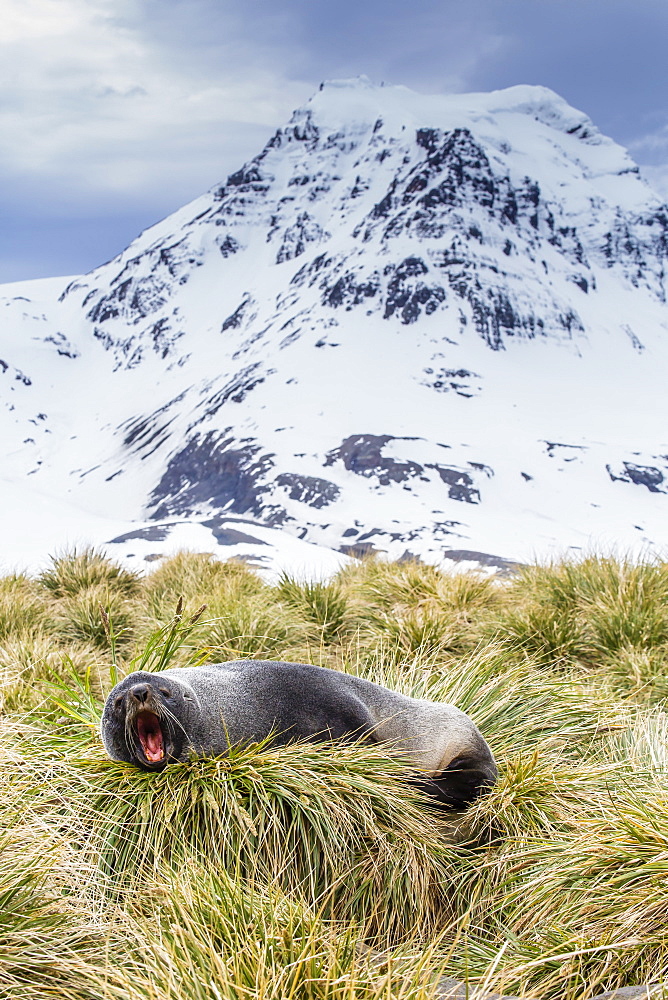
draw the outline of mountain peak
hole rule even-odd
[[[168,544],[186,524],[224,552],[269,554],[276,534],[334,553],[377,551],[436,560],[453,551],[522,559],[545,549],[583,546],[602,531],[622,545],[662,543],[668,490],[668,449],[655,415],[663,411],[667,310],[668,211],[639,179],[627,152],[599,133],[588,118],[546,87],[518,86],[487,94],[421,95],[407,88],[376,85],[364,78],[327,82],[259,154],[211,191],[145,233],[113,261],[72,283],[54,306],[11,295],[5,300],[0,376],[8,388],[0,432],[9,444],[6,475],[49,495],[66,496],[98,517],[144,521],[136,528],[116,524],[108,536],[130,553]]]
[[[376,85],[370,78],[363,73],[355,77],[339,79],[326,80],[321,83],[319,87],[319,91],[328,90],[371,90],[376,89],[384,84]]]

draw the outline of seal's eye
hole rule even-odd
[[[163,687],[159,688],[160,693],[167,697],[171,696],[171,690],[167,688]]]

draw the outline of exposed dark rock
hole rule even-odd
[[[472,461],[468,463],[470,467],[476,470],[476,471],[483,472],[488,478],[492,478],[494,475],[494,470],[488,465],[484,463],[474,462]]]
[[[223,257],[227,258],[238,252],[241,248],[241,246],[235,238],[228,233],[222,240],[215,240]]]
[[[257,160],[245,165],[239,170],[228,176],[226,183],[226,187],[243,187],[251,189],[257,184],[261,184],[265,179],[260,170]]]
[[[420,383],[439,392],[447,392],[452,391],[463,397],[470,398],[480,393],[481,387],[475,384],[475,380],[480,380],[481,376],[464,369],[438,369],[428,368],[423,370],[426,377]]]
[[[578,445],[572,445],[564,443],[545,441],[546,449],[547,453],[550,458],[559,457],[566,461],[572,461],[577,457],[570,452],[583,452],[587,450],[586,446]]]
[[[295,286],[300,287],[307,283],[312,285],[320,273],[330,267],[334,261],[334,257],[329,257],[325,254],[320,254],[311,261],[303,266],[292,278],[290,284]]]
[[[602,244],[602,257],[608,267],[617,266],[635,287],[644,285],[650,288],[661,301],[665,301],[665,262],[668,257],[668,215],[664,208],[653,213],[637,216],[622,215],[618,209],[612,229],[606,234]]]
[[[140,539],[150,541],[161,541],[166,539],[174,525],[155,525],[131,531],[111,539],[109,544],[121,543],[132,540]]]
[[[109,319],[115,318],[120,315],[120,310],[111,302],[106,299],[101,299],[87,315],[87,318],[93,321],[102,323]],[[130,283],[129,281],[125,283],[125,288],[129,287]]]
[[[627,325],[623,325],[622,329],[625,331],[635,351],[640,354],[644,352],[645,348],[644,344],[640,340],[631,327]]]
[[[416,322],[423,309],[427,315],[433,313],[446,298],[445,289],[439,285],[428,285],[424,282],[415,279],[427,273],[429,269],[423,260],[417,257],[411,257],[405,259],[395,268],[389,281],[385,303],[384,318],[388,319],[398,312],[404,325]]]
[[[375,271],[367,280],[360,280],[353,271],[348,271],[342,276],[330,287],[326,280],[320,285],[324,290],[322,303],[336,308],[343,306],[348,310],[370,298],[376,296],[380,287],[380,275]]]
[[[188,243],[187,239],[183,239],[172,245],[161,247],[157,253],[157,259],[154,269],[159,265],[164,266],[171,278],[178,278],[181,283],[188,274],[189,268],[193,266],[197,267],[202,265],[202,252],[194,253]]]
[[[370,180],[365,178],[364,179],[358,175],[355,180],[355,182],[349,193],[349,198],[352,199],[358,198],[368,190],[370,186]]]
[[[377,536],[390,538],[392,541],[404,538],[400,532],[393,533],[385,531],[385,530],[378,528],[371,528],[371,529],[360,535],[355,544],[357,545]]]
[[[80,356],[79,352],[69,341],[62,332],[57,332],[44,338],[44,343],[52,343],[56,347],[58,355],[74,359]]]
[[[580,241],[576,228],[571,226],[561,226],[556,228],[552,235],[549,238],[548,242],[559,249],[564,256],[570,259],[575,263],[582,264],[589,267],[582,244]],[[589,284],[583,277],[585,284]],[[587,291],[587,288],[583,287],[583,291]]]
[[[331,480],[287,471],[258,439],[238,437],[260,431],[210,430],[230,408],[235,418],[221,420],[224,428],[242,415],[234,410],[269,374],[256,359],[301,337],[300,348],[325,362],[327,348],[364,334],[366,313],[391,321],[386,335],[394,342],[399,325],[419,324],[401,338],[420,361],[405,374],[440,392],[469,397],[479,391],[480,377],[466,369],[440,367],[463,363],[467,355],[443,346],[460,331],[462,345],[476,332],[495,351],[514,338],[575,336],[583,325],[570,303],[585,303],[594,330],[597,316],[594,275],[603,262],[636,284],[664,284],[668,251],[668,215],[665,209],[640,213],[629,200],[614,219],[608,192],[591,190],[591,212],[572,202],[569,185],[542,184],[547,161],[536,160],[535,177],[516,175],[504,161],[510,146],[475,138],[480,129],[405,128],[387,135],[381,120],[348,121],[339,132],[317,131],[311,111],[303,111],[273,137],[263,153],[234,173],[195,219],[178,216],[178,236],[148,236],[101,273],[69,288],[94,324],[94,337],[130,367],[151,351],[165,358],[189,322],[199,327],[203,312],[194,310],[195,287],[183,302],[170,300],[202,260],[211,258],[213,284],[228,270],[226,258],[246,251],[247,234],[271,244],[256,262],[261,271],[272,257],[284,273],[284,284],[273,299],[254,303],[241,284],[223,316],[219,359],[183,406],[136,417],[122,428],[126,448],[142,456],[173,455],[151,499],[154,512],[199,510],[201,518],[220,506],[280,519],[293,503],[320,508],[336,502],[341,489]],[[452,501],[479,504],[491,469],[421,441],[419,451],[389,434],[347,436],[323,461],[366,478],[369,496],[388,486],[419,506],[431,493],[440,497],[418,519],[419,544],[469,544],[471,525],[463,526],[457,539],[453,522],[423,523],[452,514]],[[628,452],[633,460],[608,467],[611,479],[644,486],[651,493],[668,492],[668,462]],[[373,529],[340,526],[342,540],[361,545],[411,540],[407,525],[405,532]],[[585,453],[579,447],[547,441],[547,453],[560,469]],[[336,227],[335,252],[320,253],[319,241],[329,238],[323,219]],[[567,120],[573,137],[587,142],[592,135],[577,117]],[[98,474],[132,475],[132,464],[115,461]],[[197,356],[184,370],[184,379],[202,378]],[[321,212],[312,205],[328,189],[333,193]],[[635,351],[644,349],[631,327],[624,327]],[[290,421],[279,393],[277,423]],[[340,313],[354,308],[359,321],[351,326]],[[358,144],[361,150],[355,158],[338,155]],[[291,531],[312,531],[314,524],[292,524]],[[268,402],[266,390],[260,390],[252,401]],[[463,438],[447,423],[453,444]],[[303,267],[285,263],[304,255]],[[173,373],[181,358],[162,367]],[[240,273],[233,262],[228,284]],[[425,405],[437,403],[418,390]],[[294,443],[297,427],[284,436]],[[384,419],[376,429],[394,429]],[[576,143],[566,140],[565,157]],[[524,122],[532,128],[530,107]],[[12,381],[15,396],[23,388]]]
[[[561,462],[576,462],[581,458],[587,450],[587,446],[582,444],[567,444],[562,441],[544,441],[545,450],[550,458],[554,458]]]
[[[451,499],[476,504],[480,503],[480,493],[469,473],[459,469],[446,467],[436,464],[427,464],[424,468],[431,468],[437,471],[440,478],[448,487],[448,494]]]
[[[261,363],[257,362],[240,370],[220,389],[208,396],[196,408],[204,411],[188,426],[188,431],[217,413],[227,403],[241,403],[248,394],[265,381],[267,375],[273,374],[274,370],[264,371]]]
[[[216,540],[217,544],[225,546],[230,545],[244,544],[267,545],[268,543],[253,536],[234,528],[230,528],[225,523],[227,519],[220,516],[201,522],[203,526],[210,528]]]
[[[433,469],[448,487],[448,496],[452,499],[469,503],[480,503],[480,494],[471,475],[464,470],[448,467],[434,463],[428,463],[423,466],[412,460],[400,460],[383,455],[383,449],[388,442],[396,440],[409,441],[415,438],[397,438],[390,435],[352,435],[344,440],[338,448],[327,453],[324,465],[329,466],[340,460],[346,469],[367,478],[376,477],[380,485],[404,482],[417,477],[425,479],[425,470]],[[491,473],[487,466],[478,465],[477,468]]]
[[[301,255],[309,243],[317,243],[329,238],[329,234],[306,212],[302,212],[297,218],[294,224],[285,229],[280,247],[276,257],[276,263],[281,263]]]
[[[403,482],[422,473],[424,467],[413,461],[401,461],[382,455],[383,446],[393,440],[414,440],[409,438],[395,438],[390,435],[360,435],[346,437],[339,447],[327,453],[324,465],[331,466],[337,461],[341,461],[346,469],[367,478],[376,477],[381,485],[388,485],[392,482]]]
[[[83,282],[76,279],[69,283],[61,294],[58,299],[59,302],[63,302],[70,294],[88,287],[88,286]],[[98,289],[96,288],[91,290],[83,300],[83,305],[86,305],[90,297],[97,293]]]
[[[397,187],[396,177],[392,182],[385,196],[375,205],[370,214],[370,220],[381,220],[388,217],[395,203],[395,194]],[[355,230],[354,235],[357,236],[363,227],[361,226]]]
[[[277,476],[274,481],[277,486],[285,487],[288,491],[289,498],[304,503],[315,508],[321,508],[335,501],[340,494],[340,489],[336,484],[324,479],[292,473],[284,473]]]
[[[142,454],[142,458],[146,458],[170,436],[168,430],[173,418],[160,422],[155,419],[156,415],[152,414],[148,417],[139,419],[129,423],[126,436],[123,442],[127,447]]]
[[[468,129],[457,129],[447,134],[439,145],[436,131],[423,138],[430,148],[426,163],[417,167],[407,181],[402,201],[406,205],[416,193],[424,192],[419,199],[419,204],[431,210],[437,207],[460,205],[466,202],[476,202],[489,209],[494,203],[494,179],[487,156],[481,146],[476,142]]]
[[[435,522],[431,525],[431,531],[435,538],[443,538],[450,535],[459,535],[459,532],[455,529],[461,527],[461,522],[453,520],[447,520],[449,521]]]
[[[580,287],[583,292],[588,293],[589,288],[589,284],[587,279],[582,275],[570,275],[570,280],[579,287]]]
[[[502,349],[504,334],[512,336],[521,333],[531,338],[544,331],[543,321],[530,314],[522,318],[516,311],[505,292],[491,289],[483,290],[475,278],[461,290],[470,303],[475,327],[480,336],[495,350]]]
[[[148,415],[132,418],[118,428],[123,434],[123,446],[136,452],[144,458],[153,453],[170,435],[169,429],[175,417],[165,418],[168,412],[186,397],[188,389]]]
[[[246,310],[252,301],[251,297],[249,295],[245,295],[242,301],[235,311],[222,323],[221,332],[223,332],[229,329],[236,329],[240,327],[244,319]]]
[[[152,343],[155,352],[164,359],[168,357],[175,342],[184,335],[183,331],[179,331],[175,333],[171,333],[172,328],[166,318],[162,317],[156,323],[152,325],[148,331],[148,337]]]
[[[308,174],[292,176],[288,182],[288,187],[302,187],[312,182],[315,178]]]
[[[471,221],[471,208],[477,204],[484,209],[487,217],[499,226],[513,226],[524,239],[530,260],[538,231],[573,262],[588,267],[579,237],[573,226],[557,226],[552,210],[544,200],[537,180],[527,177],[515,188],[508,177],[495,175],[485,152],[466,128],[443,133],[435,129],[420,129],[415,138],[428,155],[400,182],[394,176],[386,193],[353,232],[367,241],[378,226],[385,226],[381,242],[406,233],[422,240],[442,240],[458,232],[454,253],[428,248],[429,256],[442,255],[437,266],[445,268],[450,288],[469,303],[476,329],[492,349],[503,349],[505,336],[536,337],[556,326],[570,335],[583,330],[583,324],[573,309],[555,302],[552,307],[543,305],[543,314],[511,296],[498,278],[499,268],[491,260],[481,261],[471,246],[472,238],[482,245],[490,239],[483,224]],[[410,290],[397,278],[388,290],[384,313],[386,318],[399,314],[405,323],[415,322],[422,308],[431,313],[446,299],[445,287],[416,279]],[[590,280],[579,273],[572,279],[585,291],[589,291]],[[503,248],[507,255],[516,249],[515,242],[507,239]]]
[[[248,439],[239,441],[225,433],[209,432],[203,435],[195,434],[180,451],[172,456],[160,481],[151,493],[149,505],[155,508],[151,516],[156,520],[175,515],[190,515],[204,508],[221,510],[229,505],[237,513],[251,512],[255,514],[266,513],[261,499],[267,493],[266,477],[273,465],[273,456],[262,452],[260,446]]]
[[[128,261],[120,272],[111,281],[112,288],[106,295],[102,295],[87,313],[87,318],[99,325],[122,316],[134,324],[147,316],[159,310],[166,304],[175,286],[187,280],[192,269],[202,264],[202,251],[192,251],[185,237],[171,245],[158,247]],[[86,297],[86,302],[97,293],[96,289]],[[150,273],[145,273],[148,262]]]
[[[317,144],[319,137],[319,130],[313,121],[312,111],[302,109],[294,114],[290,124],[287,128],[283,130],[283,134],[291,137],[298,141],[313,145]]]
[[[468,254],[462,263],[463,254],[458,243],[449,251],[441,251],[438,256],[431,254],[439,268],[443,268],[450,287],[459,297],[468,302],[476,331],[493,350],[504,349],[504,337],[517,336],[532,338],[545,333],[545,320],[533,312],[521,312],[511,300],[506,290],[493,284],[483,284],[480,277],[485,277],[485,269],[474,265]],[[582,325],[575,313],[562,316],[555,314],[554,321],[568,331],[582,330]]]
[[[497,569],[501,574],[514,572],[522,564],[507,559],[482,552],[472,550],[458,549],[443,550],[443,558],[457,562],[466,561],[476,562],[484,566],[488,566]]]
[[[664,472],[653,466],[646,466],[624,461],[623,463],[624,471],[613,471],[610,465],[605,466],[612,481],[621,481],[644,486],[651,492],[658,493],[666,493],[665,484]]]
[[[131,336],[123,340],[116,339],[110,333],[95,326],[93,329],[93,337],[103,344],[106,350],[110,351],[114,351],[117,357],[117,369],[124,361],[127,368],[132,368],[137,366],[141,361],[143,357],[143,352],[140,346],[136,342],[135,338]]]
[[[422,128],[417,130],[416,135],[416,140],[419,146],[427,150],[430,155],[434,153],[437,147],[442,141],[443,135],[442,130],[430,128]]]

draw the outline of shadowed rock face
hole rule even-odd
[[[324,479],[289,473],[274,474],[274,455],[263,453],[259,445],[252,441],[238,441],[233,438],[209,433],[205,435],[194,435],[187,446],[173,456],[151,496],[155,508],[151,515],[155,520],[176,515],[190,515],[206,507],[222,510],[231,507],[236,512],[261,516],[269,524],[281,523],[288,516],[280,506],[280,495],[274,487],[285,489],[289,498],[316,508],[324,507],[337,499],[341,490],[333,483]]]
[[[225,527],[218,525],[215,520],[202,522],[204,525],[212,528],[212,532],[218,545],[228,546],[240,544],[267,545],[265,541],[234,528]]]
[[[327,480],[316,477],[305,476],[292,473],[284,473],[278,475],[275,480],[277,486],[286,488],[291,499],[307,504],[312,507],[319,508],[326,506],[335,501],[341,493],[339,487]]]
[[[368,477],[376,477],[381,485],[387,485],[391,482],[402,482],[421,473],[423,468],[417,463],[410,461],[403,462],[382,455],[383,446],[392,440],[400,440],[389,435],[358,434],[346,438],[339,447],[327,453],[324,465],[329,466],[340,461],[346,469],[358,475]]]
[[[448,486],[448,495],[450,499],[472,503],[479,503],[480,494],[470,473],[464,470],[450,467],[437,463],[420,464],[411,460],[400,460],[382,454],[384,446],[393,441],[414,441],[419,439],[413,438],[399,438],[388,435],[359,434],[346,438],[339,447],[327,453],[324,464],[329,467],[340,461],[346,469],[360,476],[368,478],[375,477],[381,486],[387,486],[393,483],[402,483],[415,478],[428,481],[427,470],[434,470],[442,482]],[[487,468],[477,463],[470,463],[472,468],[485,469]]]
[[[624,461],[621,470],[613,470],[609,465],[606,467],[611,480],[631,483],[644,486],[652,493],[666,493],[666,478],[662,470],[654,466],[638,465],[632,462]]]
[[[434,465],[428,464],[426,468],[432,468],[436,470],[442,482],[448,486],[448,496],[452,499],[469,503],[480,503],[480,492],[474,485],[474,481],[469,473],[461,470],[449,468],[439,465]]]
[[[111,539],[109,544],[117,543],[121,543],[132,540],[160,541],[164,540],[168,537],[171,526],[155,525],[125,533],[121,535]]]
[[[151,495],[151,504],[156,506],[151,515],[156,521],[175,515],[189,515],[207,506],[222,509],[232,505],[236,512],[259,515],[266,512],[261,499],[267,490],[263,480],[273,465],[272,455],[263,454],[257,444],[237,441],[234,437],[220,435],[210,432],[203,435],[195,434],[185,447],[170,459],[166,470]]]

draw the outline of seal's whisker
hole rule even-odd
[[[129,751],[132,751],[134,744],[134,733],[133,729],[134,717],[131,718],[128,713],[126,713],[124,723],[124,734],[126,746]]]
[[[167,718],[171,720],[174,724],[180,728],[184,735],[188,735],[186,730],[180,721],[174,714],[170,709],[163,705],[160,706],[161,711],[157,713],[160,718],[163,714]]]

